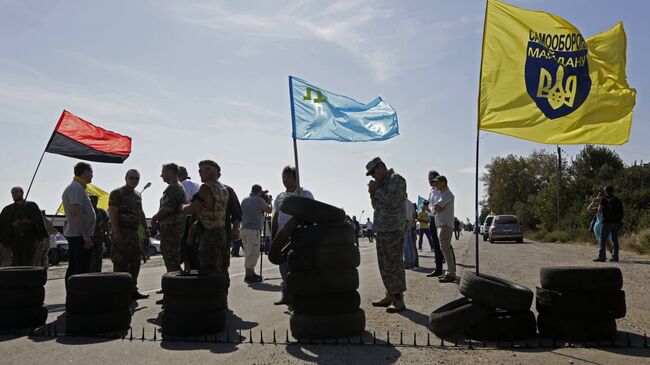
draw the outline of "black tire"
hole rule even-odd
[[[540,279],[542,288],[556,290],[587,291],[613,291],[622,289],[623,283],[623,278],[620,269],[616,267],[545,267],[540,269]]]
[[[301,248],[291,250],[288,255],[288,264],[291,272],[331,269],[352,269],[357,268],[360,264],[360,253],[358,247],[351,245],[349,246],[333,247]]]
[[[270,262],[276,265],[283,263],[287,258],[286,254],[290,246],[290,239],[293,232],[299,225],[304,224],[301,220],[295,217],[292,217],[275,236],[269,249],[268,257]]]
[[[496,277],[484,274],[477,275],[475,272],[465,272],[462,277],[460,284],[460,292],[465,296],[493,309],[502,309],[513,313],[526,312],[530,309],[533,298],[533,292],[528,288],[516,283]]]
[[[516,341],[534,337],[536,334],[536,319],[534,313],[530,311],[519,313],[510,313],[503,311],[496,311],[477,324],[469,328],[465,331],[465,335],[469,338],[477,340],[492,341]]]
[[[464,331],[470,327],[480,322],[490,315],[491,310],[479,303],[463,297],[446,304],[438,308],[432,312],[429,318],[429,324],[432,332],[439,338],[443,338],[455,335]]]
[[[1,289],[0,290],[0,310],[15,309],[30,307],[40,306],[43,304],[45,296],[45,291],[43,286],[39,287],[27,288]]]
[[[483,241],[487,241],[487,236],[485,235],[483,235]]]
[[[615,319],[588,319],[584,320],[570,319],[564,319],[556,318],[540,314],[537,319],[537,326],[540,334],[546,338],[553,339],[579,341],[597,341],[610,340],[615,336],[617,331]]]
[[[129,291],[121,293],[108,293],[86,292],[71,292],[66,298],[66,312],[74,314],[91,314],[113,312],[119,312],[130,308],[131,300],[131,292]]]
[[[177,272],[165,273],[162,278],[162,289],[165,294],[184,296],[197,296],[216,295],[219,293],[224,293],[227,289],[228,282],[226,276],[222,273],[198,274],[195,270],[189,273]]]
[[[330,315],[320,315],[292,314],[290,318],[290,329],[293,337],[297,339],[330,339],[347,338],[360,335],[365,331],[365,313],[361,308],[353,312]]]
[[[68,278],[67,288],[69,295],[73,295],[76,293],[83,293],[87,294],[91,293],[106,294],[115,294],[130,293],[133,289],[133,282],[130,274],[122,272],[100,272],[96,273],[90,273],[73,275]]]
[[[125,309],[115,312],[110,312],[87,314],[66,313],[66,335],[79,335],[103,333],[114,333],[129,330],[131,321],[131,313],[129,309]]]
[[[538,313],[551,316],[557,318],[578,319],[601,318],[611,318],[616,319],[625,317],[626,313],[626,307],[625,292],[621,290],[615,291],[600,292],[576,291],[555,291],[541,288],[537,288],[536,295],[536,306]]]
[[[200,312],[208,312],[218,310],[224,310],[226,302],[226,292],[222,292],[212,295],[193,296],[177,295],[164,293],[164,306],[165,310],[169,310],[171,312],[185,312],[189,313]]]
[[[48,312],[47,307],[40,305],[38,306],[26,307],[22,308],[10,309],[0,311],[0,331],[34,328],[42,326],[46,323]]]
[[[518,238],[520,239],[516,239],[516,243],[524,243],[524,242],[523,238]]]
[[[349,245],[350,246],[355,245],[357,241],[355,234],[354,228],[351,224],[345,223],[336,223],[332,224],[327,224],[307,225],[296,228],[291,236],[291,246],[293,249],[307,247],[337,246],[336,247]]]
[[[315,315],[327,315],[353,312],[360,308],[361,299],[358,291],[349,291],[347,292],[333,293],[322,295],[294,295],[292,299],[293,312],[296,314]]]
[[[325,203],[315,200],[293,195],[287,197],[283,200],[280,210],[285,213],[311,223],[325,224],[332,223],[342,223],[345,219],[345,212],[341,209]]]
[[[347,269],[343,270],[312,271],[296,272],[290,272],[287,276],[287,284],[289,292],[293,295],[312,295],[325,294],[357,290],[359,286],[359,278],[357,269]]]
[[[493,238],[489,238],[489,242],[492,244],[496,243],[495,242],[495,240]]]
[[[12,267],[8,267],[0,268],[0,289],[27,288],[41,287],[45,285],[47,278],[47,271],[44,267],[26,266],[14,266]]]
[[[226,322],[224,310],[215,310],[204,312],[174,312],[164,309],[162,319],[162,334],[166,339],[170,336],[195,336],[213,334],[223,331]]]

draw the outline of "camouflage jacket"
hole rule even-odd
[[[406,215],[404,207],[404,203],[407,199],[406,182],[404,178],[390,169],[388,177],[383,181],[378,189],[372,194],[371,201],[374,211],[374,218],[373,231],[377,233],[397,231],[403,231]]]
[[[97,240],[104,240],[107,233],[109,229],[108,226],[109,218],[106,211],[100,208],[95,208],[96,219],[96,223],[93,238]]]
[[[178,182],[175,183],[170,183],[163,193],[163,195],[160,201],[160,208],[165,208],[170,211],[170,214],[164,218],[160,220],[160,225],[177,224],[185,218],[181,211],[183,205],[186,201],[185,191],[182,185]]]
[[[117,214],[120,230],[136,230],[141,223],[142,201],[140,193],[125,186],[111,191],[109,198],[109,208],[117,208],[118,212]]]

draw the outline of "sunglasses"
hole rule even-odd
[[[135,176],[131,176],[127,178],[130,180],[140,180],[140,177]]]

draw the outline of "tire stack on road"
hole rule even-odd
[[[162,318],[162,335],[166,338],[174,336],[182,337],[215,334],[222,331],[225,327],[226,291],[227,279],[223,273],[199,274],[195,271],[189,273],[175,272],[164,274],[162,278],[162,289],[164,293],[163,303],[164,307]]]
[[[286,197],[281,207],[282,211],[303,222],[291,232],[290,244],[287,256],[289,271],[287,278],[288,291],[292,297],[293,313],[290,319],[290,327],[293,337],[297,339],[334,339],[351,337],[361,334],[365,328],[365,313],[360,307],[361,298],[358,292],[359,278],[357,268],[360,264],[360,255],[353,225],[344,222],[345,212],[339,208],[317,201],[295,196]]]
[[[127,273],[102,272],[72,275],[68,279],[66,305],[66,335],[79,335],[122,332],[130,328],[132,314],[130,308],[131,301],[132,283],[131,275]]]
[[[460,292],[464,297],[453,301],[435,310],[430,317],[430,323],[433,333],[440,338],[454,337],[462,334],[468,338],[485,341],[512,341],[521,340],[532,337],[536,334],[536,326],[534,313],[530,311],[533,298],[533,294],[531,290],[516,283],[490,275],[465,272],[462,277],[460,284]]]
[[[545,337],[553,339],[579,341],[595,341],[610,340],[616,335],[617,329],[615,320],[624,317],[626,313],[625,293],[622,289],[623,283],[622,273],[617,267],[545,267],[540,270],[540,279],[542,287],[537,289],[536,304],[538,315],[537,323],[540,334]]]
[[[47,278],[46,268],[39,267],[15,266],[17,267],[10,267],[0,268],[0,331],[16,330],[21,329],[32,329],[44,325],[47,319],[48,313],[47,308],[43,305],[45,293],[44,288]]]

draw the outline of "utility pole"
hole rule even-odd
[[[562,167],[561,158],[561,149],[559,145],[557,145],[558,161],[557,169],[556,188],[557,222],[557,229],[559,232],[560,228],[560,179]]]

